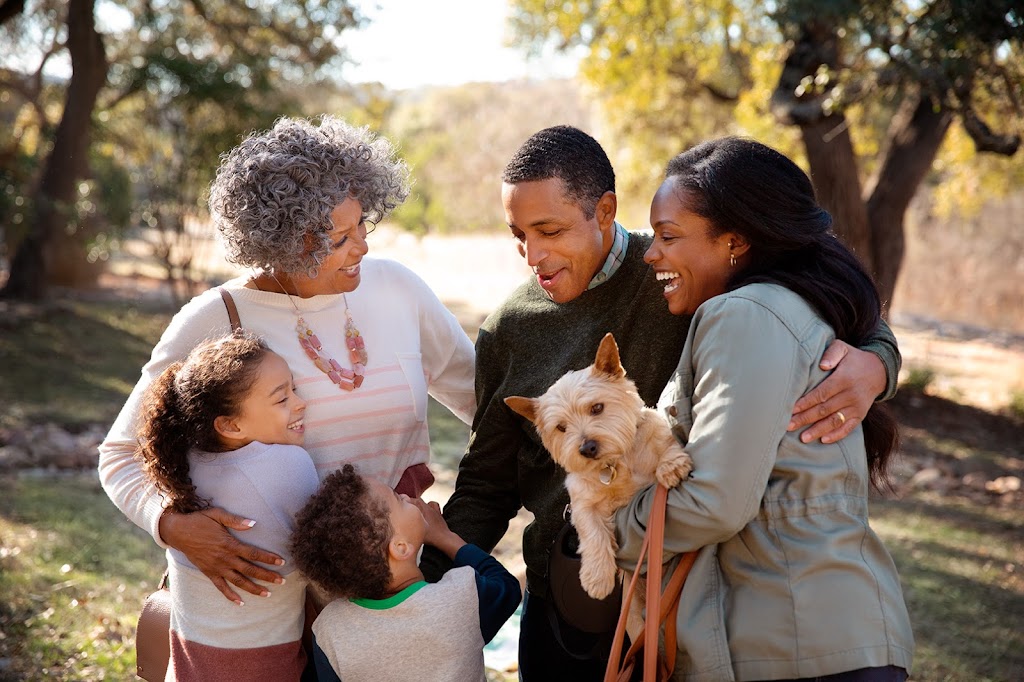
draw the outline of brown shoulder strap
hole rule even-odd
[[[636,658],[643,649],[643,681],[668,679],[674,667],[677,643],[675,622],[681,590],[697,556],[698,551],[688,552],[681,557],[664,592],[661,591],[661,559],[663,547],[668,489],[660,485],[656,485],[647,529],[633,577],[625,593],[618,625],[614,636],[612,650],[605,676],[605,682],[628,679]],[[645,556],[648,564],[647,581],[646,617],[642,631],[624,657],[620,658],[625,638],[625,626],[629,608]],[[666,653],[662,669],[658,671],[658,633],[662,624],[666,625],[665,649]]]
[[[223,300],[226,307],[231,328],[233,333],[238,331],[241,329],[240,320],[235,302],[229,292],[224,287],[218,287],[218,290]]]

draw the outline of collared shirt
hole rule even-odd
[[[614,240],[609,254],[601,269],[592,279],[587,288],[589,290],[596,287],[610,279],[615,273],[623,261],[628,246],[629,234],[627,230],[620,224],[616,221],[614,224]]]

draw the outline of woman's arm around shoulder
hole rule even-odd
[[[217,291],[212,289],[196,297],[180,309],[175,315],[153,350],[150,359],[142,369],[140,377],[99,449],[99,475],[104,490],[117,507],[134,523],[149,532],[161,547],[166,547],[159,535],[159,523],[163,510],[162,498],[148,482],[134,457],[138,444],[138,422],[146,389],[171,363],[181,360],[202,341],[229,333],[230,327],[225,307]]]

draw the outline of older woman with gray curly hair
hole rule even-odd
[[[190,514],[171,513],[148,483],[135,457],[143,391],[169,364],[185,357],[199,342],[231,332],[230,307],[235,306],[241,327],[260,336],[290,364],[297,393],[307,402],[305,417],[289,427],[305,433],[305,445],[322,479],[346,463],[356,463],[361,473],[416,497],[434,481],[427,466],[429,448],[426,418],[428,392],[467,424],[474,411],[474,351],[470,341],[454,317],[419,277],[397,262],[367,257],[367,227],[385,218],[408,194],[408,170],[390,142],[332,116],[324,116],[316,123],[301,119],[280,119],[271,130],[253,134],[224,156],[210,191],[211,217],[225,240],[229,260],[253,272],[195,297],[177,313],[155,348],[140,379],[100,449],[99,470],[103,487],[114,503],[135,523],[150,532],[159,545],[179,550],[231,600],[241,604],[238,591],[267,596],[267,583],[280,583],[290,570],[278,556],[238,540],[227,529],[244,532],[258,522],[258,499],[251,510],[212,508]]]

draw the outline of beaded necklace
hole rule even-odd
[[[342,367],[339,362],[324,353],[320,340],[305,321],[291,296],[273,273],[269,273],[288,298],[297,316],[296,330],[300,346],[318,369],[325,373],[332,382],[344,390],[351,391],[362,385],[368,358],[364,340],[354,322],[347,304],[347,297],[342,293],[345,307],[345,340],[351,364],[351,369]]]

